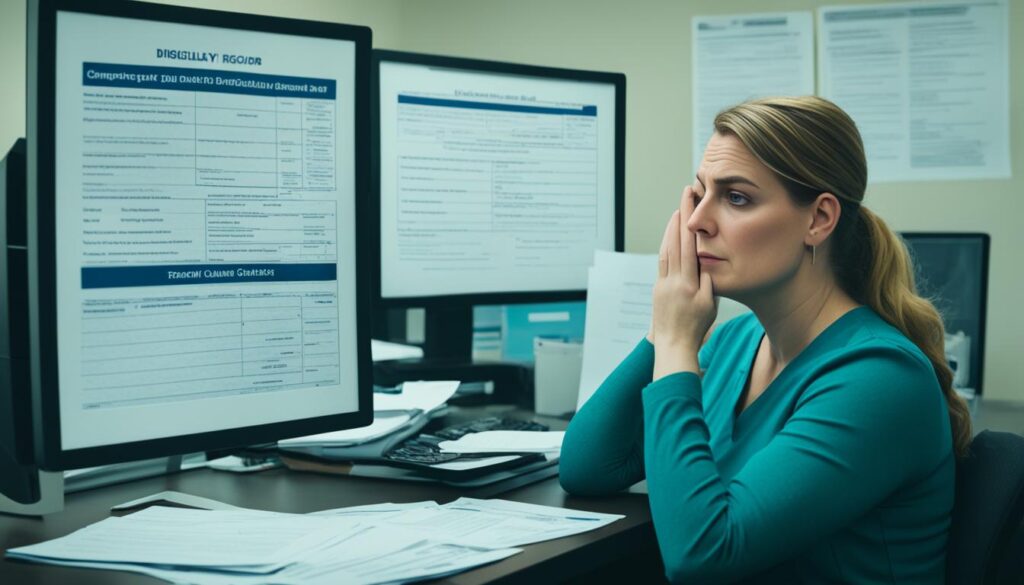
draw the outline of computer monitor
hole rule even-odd
[[[4,253],[25,263],[27,278],[10,286],[25,286],[25,307],[8,307],[12,314],[23,312],[27,329],[9,369],[26,371],[30,388],[10,387],[17,397],[31,389],[32,464],[57,470],[244,445],[368,424],[373,419],[368,310],[370,301],[366,196],[369,190],[369,77],[371,34],[368,28],[122,1],[31,0],[28,8],[27,79],[27,237],[24,245],[4,241]]]
[[[625,107],[625,76],[616,74],[377,50],[373,55],[376,153],[375,174],[379,195],[379,262],[374,297],[381,307],[423,306],[427,308],[426,356],[469,359],[473,305],[585,299],[588,270],[595,250],[623,250]]]
[[[919,294],[932,301],[942,316],[946,332],[946,350],[947,358],[954,370],[954,386],[969,393],[982,395],[985,348],[990,237],[983,233],[961,233],[910,232],[901,234],[909,249],[915,265],[915,279]]]

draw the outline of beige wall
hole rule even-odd
[[[264,0],[178,1],[188,5],[363,24],[373,27],[377,47],[621,72],[627,75],[626,247],[630,252],[655,252],[666,219],[688,177],[691,157],[690,20],[693,15],[814,9],[827,3],[813,0],[686,0],[293,0],[286,2]],[[1024,250],[1024,125],[1024,35],[1010,28],[1012,179],[996,181],[959,181],[882,184],[869,187],[866,203],[898,230],[974,230],[992,234],[992,256],[985,383],[988,397],[1024,400],[1024,312],[1017,297],[1024,293],[1024,271],[1019,256]],[[20,0],[0,0],[0,79],[0,146],[7,145],[24,130],[24,9]],[[1011,27],[1024,21],[1024,1],[1009,0]],[[868,3],[846,0],[829,4]]]

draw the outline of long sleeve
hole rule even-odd
[[[659,379],[644,389],[645,463],[652,515],[668,577],[674,583],[725,583],[756,574],[796,556],[875,509],[893,490],[923,477],[949,462],[951,441],[937,383],[923,374],[921,361],[901,350],[875,348],[826,367],[804,392],[781,430],[728,481],[721,476],[709,444],[709,431],[702,414],[701,379],[693,373],[679,373]],[[936,437],[945,437],[945,447],[937,446]]]
[[[573,418],[565,434],[560,461],[560,478],[563,488],[570,493],[594,495],[615,492],[643,479],[643,411],[641,392],[652,380],[654,347],[644,338],[601,385]]]

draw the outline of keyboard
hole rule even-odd
[[[457,440],[467,434],[477,432],[503,430],[548,431],[549,426],[533,421],[509,418],[487,417],[451,426],[429,433],[424,432],[400,443],[384,455],[385,459],[400,464],[419,465],[430,465],[448,462],[458,459],[477,458],[472,454],[442,453],[439,447],[440,441]]]

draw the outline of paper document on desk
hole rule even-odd
[[[411,414],[400,412],[392,412],[388,414],[375,413],[373,422],[368,426],[352,429],[323,433],[278,441],[278,446],[283,448],[317,446],[346,446],[357,445],[378,439],[388,435],[400,429],[408,424],[412,418]]]
[[[454,395],[459,386],[460,381],[415,381],[417,382],[404,382],[400,393],[394,394],[374,393],[374,412],[419,410],[429,412],[442,406]]]
[[[430,381],[428,382],[407,382],[402,385],[401,392],[396,394],[375,393],[374,398],[374,421],[369,425],[359,428],[325,433],[282,440],[278,444],[279,448],[298,450],[311,448],[336,449],[349,447],[364,446],[397,434],[415,425],[422,427],[426,420],[422,413],[430,413],[444,406],[459,386],[459,381]]]
[[[354,517],[250,512],[204,511],[154,507],[130,516],[104,520],[61,539],[8,551],[10,557],[48,564],[136,572],[177,583],[201,585],[256,585],[270,582],[292,585],[349,583],[367,585],[404,582],[444,576],[515,555],[520,549],[452,543],[418,532],[405,532],[389,525],[368,523]],[[304,536],[295,537],[301,527]]]
[[[438,539],[469,543],[479,546],[504,547],[521,546],[597,529],[624,517],[620,515],[598,513],[496,499],[463,498],[442,506],[430,501],[405,504],[387,504],[333,509],[314,513],[316,515],[357,517],[370,519],[373,514],[380,514],[371,520],[377,525],[387,525],[427,533]]]
[[[484,500],[464,497],[443,506],[419,508],[384,520],[385,524],[413,531],[420,531],[431,534],[434,538],[460,543],[491,547],[513,547],[536,543],[581,533],[600,528],[624,517],[620,515],[598,513],[502,500]]]
[[[49,564],[136,572],[175,583],[186,583],[192,585],[263,585],[267,583],[286,585],[334,585],[341,583],[352,585],[371,585],[403,583],[446,576],[500,560],[521,552],[519,548],[492,548],[446,542],[429,538],[418,532],[406,532],[393,527],[365,525],[352,533],[340,536],[321,547],[313,549],[287,566],[269,575],[240,574],[227,571],[165,568],[153,565],[85,562],[53,562]]]
[[[469,433],[457,440],[441,441],[438,445],[442,452],[457,453],[499,453],[503,452],[530,453],[536,453],[559,452],[564,438],[564,431],[485,431],[474,433]]]
[[[9,556],[30,560],[96,561],[123,563],[160,564],[193,567],[229,568],[235,572],[268,573],[279,569],[307,550],[327,540],[343,525],[325,522],[322,518],[257,511],[211,511],[154,506],[128,516],[108,518],[64,537],[33,545],[12,549],[7,552]]]
[[[590,269],[588,282],[587,305],[582,365],[577,403],[578,411],[608,376],[648,333],[652,314],[652,294],[657,275],[657,256],[600,251],[595,251],[594,265]],[[719,298],[716,324],[724,322],[749,311],[747,307],[729,299]]]

